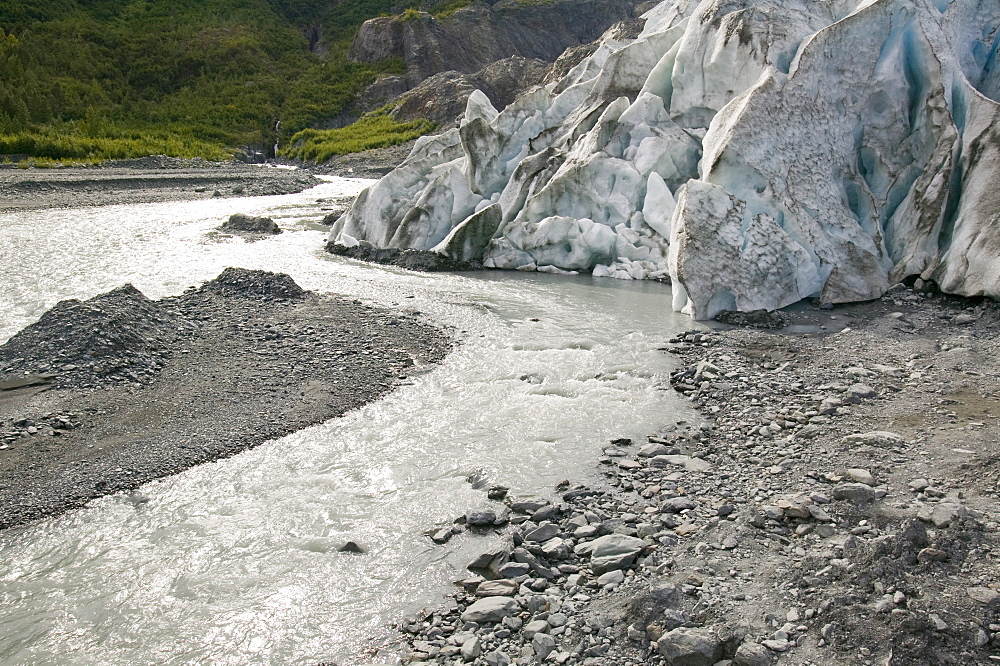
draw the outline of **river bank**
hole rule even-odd
[[[404,664],[512,664],[664,665],[871,664],[905,665],[990,663],[1000,660],[1000,585],[996,501],[1000,485],[1000,368],[994,342],[1000,330],[998,305],[925,293],[898,286],[878,301],[829,309],[803,307],[789,313],[774,331],[724,327],[679,335],[665,351],[682,363],[665,389],[682,393],[700,413],[700,422],[677,422],[641,441],[619,440],[609,444],[599,463],[607,484],[594,487],[557,487],[555,498],[518,497],[515,479],[497,479],[514,489],[491,488],[492,500],[430,534],[441,541],[453,534],[502,535],[498,545],[479,556],[448,602],[401,624]]]
[[[222,163],[152,156],[145,158],[112,162],[102,166],[18,169],[14,167],[0,168],[0,212],[13,212],[40,209],[66,208],[206,199],[217,197],[244,197],[296,193],[317,185],[320,181],[307,171],[230,162]]]
[[[128,285],[84,302],[64,301],[0,347],[0,529],[79,507],[95,497],[135,489],[145,482],[236,453],[347,412],[383,396],[407,376],[442,358],[451,347],[446,335],[411,312],[391,312],[353,300],[303,291],[286,275],[229,268],[216,279],[179,296],[152,302]],[[131,500],[142,503],[142,494],[132,493]]]

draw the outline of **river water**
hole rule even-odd
[[[667,386],[672,359],[658,348],[691,321],[671,313],[669,288],[657,283],[510,273],[420,274],[332,257],[324,252],[318,200],[357,192],[366,182],[331,178],[331,182],[297,195],[0,214],[0,342],[64,298],[86,298],[129,281],[152,298],[177,293],[232,266],[288,272],[302,287],[347,295],[384,306],[417,310],[448,328],[462,342],[443,363],[419,374],[380,402],[241,454],[144,486],[148,502],[137,506],[122,497],[105,497],[66,515],[0,534],[0,664],[119,665],[146,664],[315,664],[326,660],[354,664],[391,662],[390,656],[368,656],[391,632],[386,627],[423,606],[439,604],[474,555],[491,545],[492,538],[462,534],[445,546],[434,546],[422,532],[489,502],[465,479],[475,472],[520,494],[548,494],[557,481],[593,482],[599,452],[612,437],[640,437],[692,415]],[[233,212],[271,215],[287,232],[255,243],[216,234],[213,230]],[[364,545],[367,555],[349,555],[336,551],[348,539]]]

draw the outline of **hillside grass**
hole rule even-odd
[[[436,127],[432,121],[422,119],[408,122],[396,122],[383,110],[366,115],[353,124],[343,128],[326,130],[306,129],[295,134],[291,139],[289,147],[281,152],[282,157],[306,161],[323,162],[335,156],[358,152],[369,149],[390,147],[401,144],[433,131]]]
[[[274,144],[285,145],[299,132],[343,113],[357,93],[381,75],[404,73],[403,63],[397,60],[371,65],[347,60],[351,40],[362,21],[391,12],[392,0],[343,0],[337,4],[322,0],[4,0],[0,5],[0,155],[24,155],[51,160],[95,161],[159,154],[181,157],[228,158],[241,146],[268,152]],[[323,24],[323,37],[311,50],[308,28]],[[371,124],[357,128],[356,135],[377,131]],[[393,138],[402,130],[388,126]]]

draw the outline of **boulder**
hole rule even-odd
[[[462,613],[461,618],[463,622],[475,622],[481,625],[496,623],[502,621],[504,617],[509,617],[521,611],[518,603],[512,599],[504,596],[492,596],[480,599],[473,603]]]
[[[711,666],[723,658],[723,645],[719,638],[712,632],[704,629],[691,629],[680,627],[672,630],[661,636],[657,645],[657,650],[669,666]]]
[[[591,553],[591,564],[594,574],[598,576],[604,573],[619,569],[626,569],[633,565],[636,559],[645,547],[645,542],[640,539],[620,534],[611,534],[598,538],[592,542]]]
[[[252,234],[269,235],[273,235],[280,234],[282,230],[278,226],[271,218],[259,216],[252,216],[238,213],[230,216],[226,222],[220,227],[222,231]]]

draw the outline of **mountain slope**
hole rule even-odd
[[[390,0],[353,0],[339,3],[322,0],[106,0],[88,3],[81,0],[6,0],[0,7],[0,152],[59,158],[124,157],[160,152],[184,156],[224,157],[233,146],[246,146],[267,152],[277,140],[338,113],[379,74],[403,71],[401,62],[359,63],[345,57],[357,27],[367,19],[391,10]]]

